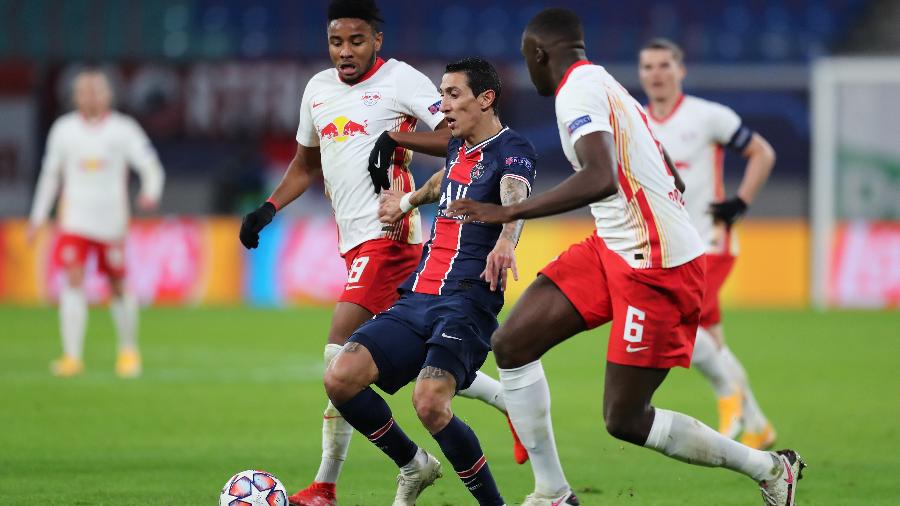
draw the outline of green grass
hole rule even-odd
[[[83,377],[63,381],[49,376],[47,363],[59,353],[55,310],[0,307],[0,341],[4,366],[0,370],[0,504],[133,505],[215,505],[220,487],[232,473],[249,468],[265,468],[280,477],[291,492],[307,484],[317,469],[320,451],[320,421],[325,398],[321,384],[321,354],[330,313],[321,309],[266,310],[242,309],[151,309],[141,314],[145,376],[135,381],[120,381],[113,375],[114,337],[106,311],[92,311],[86,354],[87,372]],[[900,460],[895,453],[900,444],[896,367],[900,321],[898,313],[859,312],[731,311],[725,316],[729,341],[750,372],[758,398],[780,433],[779,446],[799,449],[810,466],[800,487],[801,505],[900,505]],[[552,390],[555,429],[564,468],[585,505],[744,505],[761,503],[754,483],[729,471],[689,466],[644,449],[620,443],[605,433],[601,413],[606,328],[572,338],[544,358]],[[530,468],[513,464],[505,421],[497,412],[472,400],[458,399],[454,408],[478,433],[505,498],[515,505],[533,486]],[[356,434],[338,492],[343,505],[378,506],[391,503],[396,469],[382,453]],[[675,369],[660,390],[654,403],[715,423],[714,397],[696,372]],[[439,448],[414,417],[408,387],[388,400],[408,435],[441,458]],[[420,505],[467,505],[473,501],[451,472],[422,497]],[[495,374],[492,361],[483,370]]]

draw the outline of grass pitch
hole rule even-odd
[[[65,381],[50,376],[47,363],[59,353],[55,310],[0,307],[0,342],[4,364],[0,372],[0,504],[133,505],[217,505],[218,492],[229,475],[247,468],[265,469],[279,476],[291,493],[311,481],[319,462],[321,415],[326,400],[321,384],[323,343],[330,316],[329,309],[152,309],[142,312],[143,378],[126,382],[114,376],[114,335],[107,311],[93,310],[86,347],[86,375]],[[896,312],[730,311],[724,317],[729,342],[748,370],[758,398],[779,432],[778,446],[798,449],[810,465],[799,488],[799,505],[900,505],[900,442],[896,368],[900,315]],[[554,425],[564,467],[584,505],[760,505],[755,483],[729,471],[689,466],[644,449],[620,443],[605,433],[601,415],[603,367],[608,327],[575,337],[551,352],[544,360],[553,395]],[[506,501],[516,505],[533,487],[530,467],[514,465],[505,419],[494,410],[473,400],[457,399],[454,410],[476,429]],[[382,453],[356,433],[338,490],[341,505],[378,506],[391,503],[396,468]],[[714,394],[695,371],[674,370],[658,393],[654,404],[693,415],[715,426]],[[389,400],[398,421],[414,440],[443,460],[438,447],[414,417],[409,386]],[[444,477],[422,495],[421,506],[469,505],[473,501],[446,463]],[[491,358],[483,370],[496,376]]]

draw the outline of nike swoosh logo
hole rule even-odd
[[[463,340],[460,338],[456,337],[445,334],[447,333],[442,333],[441,336],[445,338],[457,340]]]
[[[633,347],[630,343],[626,348],[627,353],[632,353],[641,351],[649,348],[649,346],[639,347]]]
[[[380,170],[380,154],[379,152],[375,163],[375,165],[374,163],[375,168],[379,168]]]
[[[317,102],[319,103],[313,102],[312,107],[313,108],[315,108],[319,106],[323,105],[323,102]]]
[[[366,286],[362,285],[357,285],[355,286],[351,286],[345,287],[345,291],[347,291],[355,289],[363,288]]]

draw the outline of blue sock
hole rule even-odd
[[[389,407],[382,397],[370,388],[366,388],[344,404],[335,406],[347,422],[366,437],[393,460],[399,468],[410,462],[414,457],[419,448],[405,434],[395,422]]]
[[[450,462],[465,486],[482,506],[501,506],[505,504],[499,492],[476,436],[472,429],[458,418],[454,416],[445,428],[432,436],[440,446],[444,454]]]

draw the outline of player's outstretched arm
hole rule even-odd
[[[59,139],[58,127],[54,125],[48,136],[46,152],[42,161],[42,165],[30,214],[29,225],[27,233],[27,240],[30,244],[36,239],[38,229],[45,224],[55,201],[61,184],[63,157]]]
[[[440,198],[441,186],[445,171],[443,168],[431,176],[427,182],[420,188],[412,192],[405,193],[393,190],[384,190],[381,194],[379,205],[379,218],[382,223],[391,224],[398,222],[412,209],[429,203],[437,202]]]
[[[239,233],[239,239],[246,248],[251,249],[258,247],[260,231],[272,221],[276,212],[304,193],[321,172],[320,148],[316,147],[309,147],[299,144],[294,158],[289,165],[281,181],[267,201],[258,208],[244,216]]]
[[[575,145],[576,154],[583,168],[552,189],[512,206],[500,206],[477,202],[467,199],[455,200],[448,210],[455,215],[467,215],[466,221],[479,221],[489,223],[505,223],[521,219],[529,219],[563,213],[606,198],[616,193],[618,188],[615,173],[616,151],[612,135],[607,132],[592,132],[579,139]]]
[[[518,280],[518,275],[515,256],[515,249],[524,226],[524,220],[518,220],[503,225],[503,229],[493,249],[488,255],[485,269],[481,275],[482,278],[490,283],[490,289],[494,292],[499,284],[500,291],[505,291],[508,275],[507,271],[511,268],[514,280]],[[503,206],[510,206],[520,203],[527,198],[529,190],[527,184],[520,180],[510,177],[503,177],[500,182],[500,193]]]
[[[742,153],[743,158],[748,159],[744,175],[735,197],[711,205],[710,210],[715,220],[730,226],[741,217],[752,203],[759,191],[766,182],[774,166],[776,156],[772,147],[761,135],[754,133],[750,141]]]

